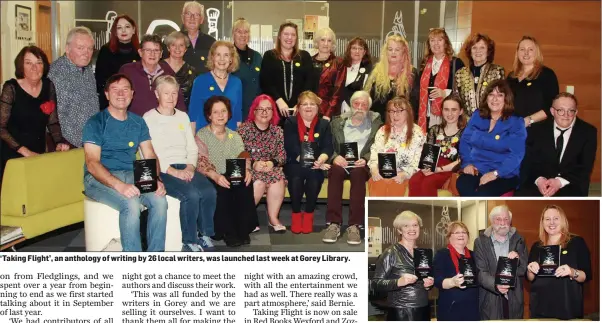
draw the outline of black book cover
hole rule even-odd
[[[539,246],[539,260],[540,270],[537,276],[555,276],[556,269],[559,267],[560,259],[560,253],[561,249],[559,245],[552,245],[548,246]]]
[[[476,267],[473,258],[460,257],[459,262],[459,271],[463,276],[465,282],[461,286],[472,287],[477,287]]]
[[[301,143],[301,147],[300,162],[302,167],[310,168],[314,166],[314,162],[316,161],[318,156],[316,155],[318,151],[318,147],[317,142],[303,142]]]
[[[392,152],[393,153],[378,153],[378,163],[379,171],[380,175],[384,178],[392,178],[397,176],[396,154]]]
[[[156,159],[144,159],[140,160],[134,160],[134,180],[135,186],[139,189],[141,194],[144,193],[153,192],[157,190],[157,180],[158,176],[157,171],[157,163]]]
[[[441,147],[436,145],[425,143],[423,146],[419,164],[419,169],[429,169],[433,172],[435,172],[436,166],[440,155]]]
[[[236,186],[243,185],[246,174],[246,160],[243,158],[237,158],[235,159],[226,159],[226,173],[225,175],[228,180],[232,186]]]
[[[347,143],[344,143],[340,144],[340,148],[341,154],[344,157],[348,164],[348,166],[354,166],[356,161],[359,159],[359,155],[358,146],[357,142],[351,142]]]
[[[514,287],[516,283],[517,270],[519,258],[510,259],[507,257],[499,257],[498,260],[495,281],[495,285],[504,285]]]
[[[420,248],[414,248],[414,260],[415,274],[419,280],[429,277],[433,277],[433,253],[432,249]]]

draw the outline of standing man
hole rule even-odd
[[[205,19],[204,10],[204,6],[195,1],[189,1],[184,4],[181,17],[183,24],[183,28],[182,32],[188,36],[190,40],[190,45],[187,49],[184,56],[184,60],[195,68],[197,75],[205,73],[209,71],[206,66],[206,62],[209,54],[209,50],[214,42],[217,41],[213,37],[204,33],[200,29]]]
[[[82,147],[82,132],[84,125],[90,117],[99,111],[99,104],[94,73],[89,65],[94,51],[94,41],[91,31],[85,27],[76,27],[68,31],[65,54],[50,65],[48,77],[54,82],[57,98],[57,111],[63,137],[67,140],[72,147]]]
[[[109,103],[108,108],[97,113],[86,123],[83,132],[84,151],[85,155],[84,178],[85,195],[92,199],[105,204],[119,211],[119,226],[123,251],[142,251],[140,231],[140,212],[141,204],[146,206],[149,210],[147,229],[148,252],[164,251],[167,213],[166,191],[162,182],[157,177],[157,191],[142,194],[134,184],[133,163],[136,159],[136,151],[140,148],[143,156],[147,159],[157,159],[157,174],[160,174],[160,165],[152,146],[148,127],[142,117],[127,111],[133,95],[132,84],[124,74],[115,74],[106,81],[105,94]]]
[[[524,314],[523,286],[522,281],[526,273],[528,254],[524,238],[518,234],[516,228],[512,227],[512,214],[506,205],[501,205],[493,208],[489,216],[491,226],[481,231],[474,244],[475,263],[479,271],[478,279],[479,285],[479,304],[481,320],[522,319]],[[498,257],[519,258],[519,261],[515,286],[511,287],[504,285],[495,285]]]

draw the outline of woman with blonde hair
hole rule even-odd
[[[192,90],[189,111],[192,126],[195,133],[208,124],[203,114],[205,102],[211,97],[216,96],[225,96],[230,100],[232,112],[227,125],[229,129],[236,130],[242,121],[242,83],[239,78],[230,74],[238,69],[239,65],[239,57],[234,45],[232,43],[224,41],[216,41],[211,47],[209,51],[209,57],[207,61],[207,67],[210,71],[200,75],[195,79]]]
[[[233,42],[240,59],[239,69],[232,74],[241,79],[242,85],[242,120],[247,120],[252,102],[261,92],[259,81],[260,69],[262,62],[261,54],[249,47],[250,33],[250,23],[244,18],[238,18],[234,23],[232,29]]]
[[[398,97],[389,101],[387,107],[385,124],[380,128],[376,134],[374,143],[371,147],[370,159],[368,163],[371,173],[371,178],[368,182],[370,196],[405,196],[408,181],[418,168],[422,147],[425,141],[425,137],[422,131],[413,121],[413,112],[409,102],[406,98]],[[393,152],[395,156],[397,174],[394,178],[384,179],[379,170],[379,162],[378,153]]]
[[[334,70],[336,66],[340,64],[341,59],[334,54],[336,47],[336,37],[334,31],[330,28],[326,27],[317,31],[313,40],[313,46],[317,49],[317,53],[312,56],[312,64],[313,68],[311,76],[311,90],[316,93],[318,93],[320,81],[322,76],[332,69]]]
[[[190,93],[195,79],[197,75],[197,73],[193,66],[189,64],[184,60],[184,56],[186,49],[190,44],[189,38],[183,33],[178,31],[174,31],[168,35],[164,42],[165,45],[169,54],[164,60],[172,69],[175,73],[175,77],[182,91],[184,98],[184,102],[187,108],[190,103]]]
[[[530,306],[531,318],[542,319],[557,319],[561,320],[582,319],[584,315],[583,284],[592,279],[591,258],[589,249],[585,241],[582,237],[569,233],[569,222],[563,209],[556,205],[549,205],[544,208],[540,220],[539,241],[535,242],[530,250],[527,278],[531,283],[530,298]],[[540,255],[542,246],[555,246],[560,246],[559,266],[555,271],[553,276],[541,276],[541,270]]]
[[[465,65],[462,60],[454,56],[454,51],[450,40],[444,28],[432,28],[428,35],[428,41],[425,45],[425,54],[421,64],[421,68],[419,84],[420,91],[418,111],[417,116],[419,125],[424,131],[433,125],[441,123],[442,118],[441,114],[442,102],[444,98],[450,95],[454,86],[454,74]]]
[[[433,264],[434,270],[435,285],[439,291],[437,318],[438,321],[476,321],[480,320],[479,309],[478,288],[466,288],[464,276],[461,270],[460,262],[465,261],[472,264],[474,283],[478,281],[478,273],[477,268],[474,262],[474,253],[467,248],[470,236],[468,228],[463,222],[455,221],[449,224],[448,231],[446,236],[449,242],[446,248],[441,249],[436,253]]]
[[[409,211],[402,211],[393,222],[393,226],[399,235],[400,240],[385,250],[377,260],[374,276],[371,282],[371,288],[376,291],[388,292],[387,302],[389,306],[386,321],[430,321],[430,310],[428,296],[428,290],[434,285],[434,277],[427,277],[420,282],[415,274],[414,259],[414,250],[417,246],[423,221],[416,213]]]
[[[405,97],[409,100],[410,108],[414,110],[413,115],[416,115],[416,108],[418,100],[417,70],[411,64],[410,50],[407,42],[401,35],[392,35],[387,38],[381,50],[381,57],[374,67],[364,87],[367,92],[369,92],[373,101],[372,110],[380,114],[383,121],[386,115],[385,110],[389,101],[395,97]]]

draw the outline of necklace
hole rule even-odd
[[[225,73],[227,74],[223,77],[218,76],[214,71],[211,71],[214,76],[220,79],[224,80],[228,78],[228,73]]]
[[[284,85],[285,97],[286,101],[290,101],[291,97],[292,97],[293,87],[293,60],[291,60],[290,65],[290,76],[291,74],[290,81],[290,82],[288,90],[287,92],[286,79],[286,67],[284,62],[282,59],[283,73],[283,81]]]

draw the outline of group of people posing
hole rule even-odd
[[[335,33],[327,27],[317,32],[313,41],[317,52],[314,56],[299,48],[298,26],[289,22],[281,24],[274,49],[261,55],[249,47],[250,25],[243,17],[235,21],[232,30],[233,42],[217,41],[199,30],[205,18],[202,4],[186,1],[182,11],[183,32],[173,32],[163,40],[157,35],[145,35],[138,40],[136,22],[126,15],[118,16],[112,25],[110,41],[100,49],[94,73],[90,64],[95,45],[90,30],[76,26],[67,36],[66,53],[50,65],[44,52],[34,45],[23,48],[15,60],[16,78],[5,82],[0,102],[1,174],[8,159],[84,147],[86,158],[84,182],[87,196],[120,210],[120,226],[124,250],[139,250],[139,203],[149,207],[149,251],[162,250],[167,203],[164,194],[179,199],[184,250],[198,250],[211,246],[214,239],[224,239],[228,247],[250,243],[249,233],[259,230],[256,206],[265,194],[271,231],[282,233],[287,230],[278,217],[287,187],[292,205],[291,231],[296,234],[313,232],[313,215],[324,178],[328,177],[327,225],[322,241],[335,243],[342,232],[342,192],[345,179],[351,181],[349,222],[346,231],[348,244],[360,245],[367,185],[371,196],[436,196],[440,188],[447,187],[463,196],[499,196],[517,191],[525,195],[587,195],[596,149],[596,128],[577,118],[577,100],[571,93],[559,93],[555,72],[544,66],[540,49],[534,38],[525,37],[517,45],[514,69],[506,79],[503,68],[493,63],[495,45],[486,35],[474,34],[464,46],[470,65],[455,57],[445,29],[431,29],[424,58],[419,69],[412,66],[407,41],[398,35],[388,37],[374,66],[365,39],[351,39],[342,58],[334,56]],[[133,184],[133,162],[139,150],[143,159],[158,159],[159,186],[155,194],[141,193]],[[231,185],[226,175],[227,159],[247,159],[244,185]],[[424,142],[442,147],[435,171],[418,169]],[[396,177],[382,178],[378,153],[395,153]],[[351,168],[342,148],[344,143],[357,143],[359,158]],[[310,145],[316,160],[308,166],[301,155]]]
[[[437,311],[437,321],[519,320],[524,318],[523,279],[531,284],[529,298],[530,319],[584,319],[583,285],[593,277],[589,249],[582,237],[569,233],[569,223],[563,209],[556,205],[548,205],[543,209],[539,223],[539,236],[528,252],[525,240],[512,225],[512,213],[505,204],[493,208],[489,214],[490,226],[480,231],[474,242],[474,251],[468,249],[471,233],[465,224],[457,221],[450,223],[447,229],[448,246],[437,251],[434,257],[431,276],[421,279],[416,276],[414,260],[422,226],[421,217],[410,211],[404,211],[395,218],[393,226],[399,235],[399,241],[384,251],[379,257],[370,287],[374,291],[387,292],[387,321],[431,321],[431,313],[428,294],[433,287],[438,288]],[[496,278],[499,257],[518,259],[514,286],[500,284]],[[544,276],[540,254],[542,246],[559,246],[557,269]],[[466,286],[461,264],[468,261],[475,265],[471,278],[474,283]]]

